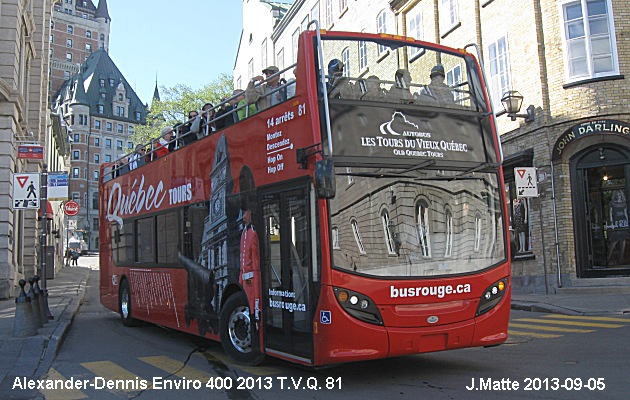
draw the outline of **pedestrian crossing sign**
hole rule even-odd
[[[13,190],[12,203],[13,209],[40,209],[40,173],[23,173],[19,174],[17,173],[13,175]]]
[[[514,167],[514,172],[517,198],[530,197],[538,197],[537,178],[537,173],[535,167]]]

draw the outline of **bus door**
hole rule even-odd
[[[265,339],[265,348],[268,353],[286,355],[308,361],[312,361],[313,345],[312,325],[313,313],[310,299],[313,244],[313,233],[311,215],[310,182],[297,185],[267,188],[260,191],[263,227],[261,238],[263,288],[263,300]]]

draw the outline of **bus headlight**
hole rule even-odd
[[[481,297],[480,302],[476,315],[478,316],[484,314],[498,304],[504,294],[507,287],[507,278],[503,278],[501,281],[496,282],[485,290]]]
[[[379,325],[383,325],[382,318],[378,309],[373,301],[368,297],[360,293],[345,289],[339,288],[334,288],[335,296],[342,307],[348,314],[362,321],[373,324]]]

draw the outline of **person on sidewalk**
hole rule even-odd
[[[73,250],[72,253],[72,266],[78,266],[78,262],[79,254],[76,250]]]

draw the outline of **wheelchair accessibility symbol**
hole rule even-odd
[[[322,310],[321,312],[320,310],[320,323],[323,324],[331,324],[331,312]]]

